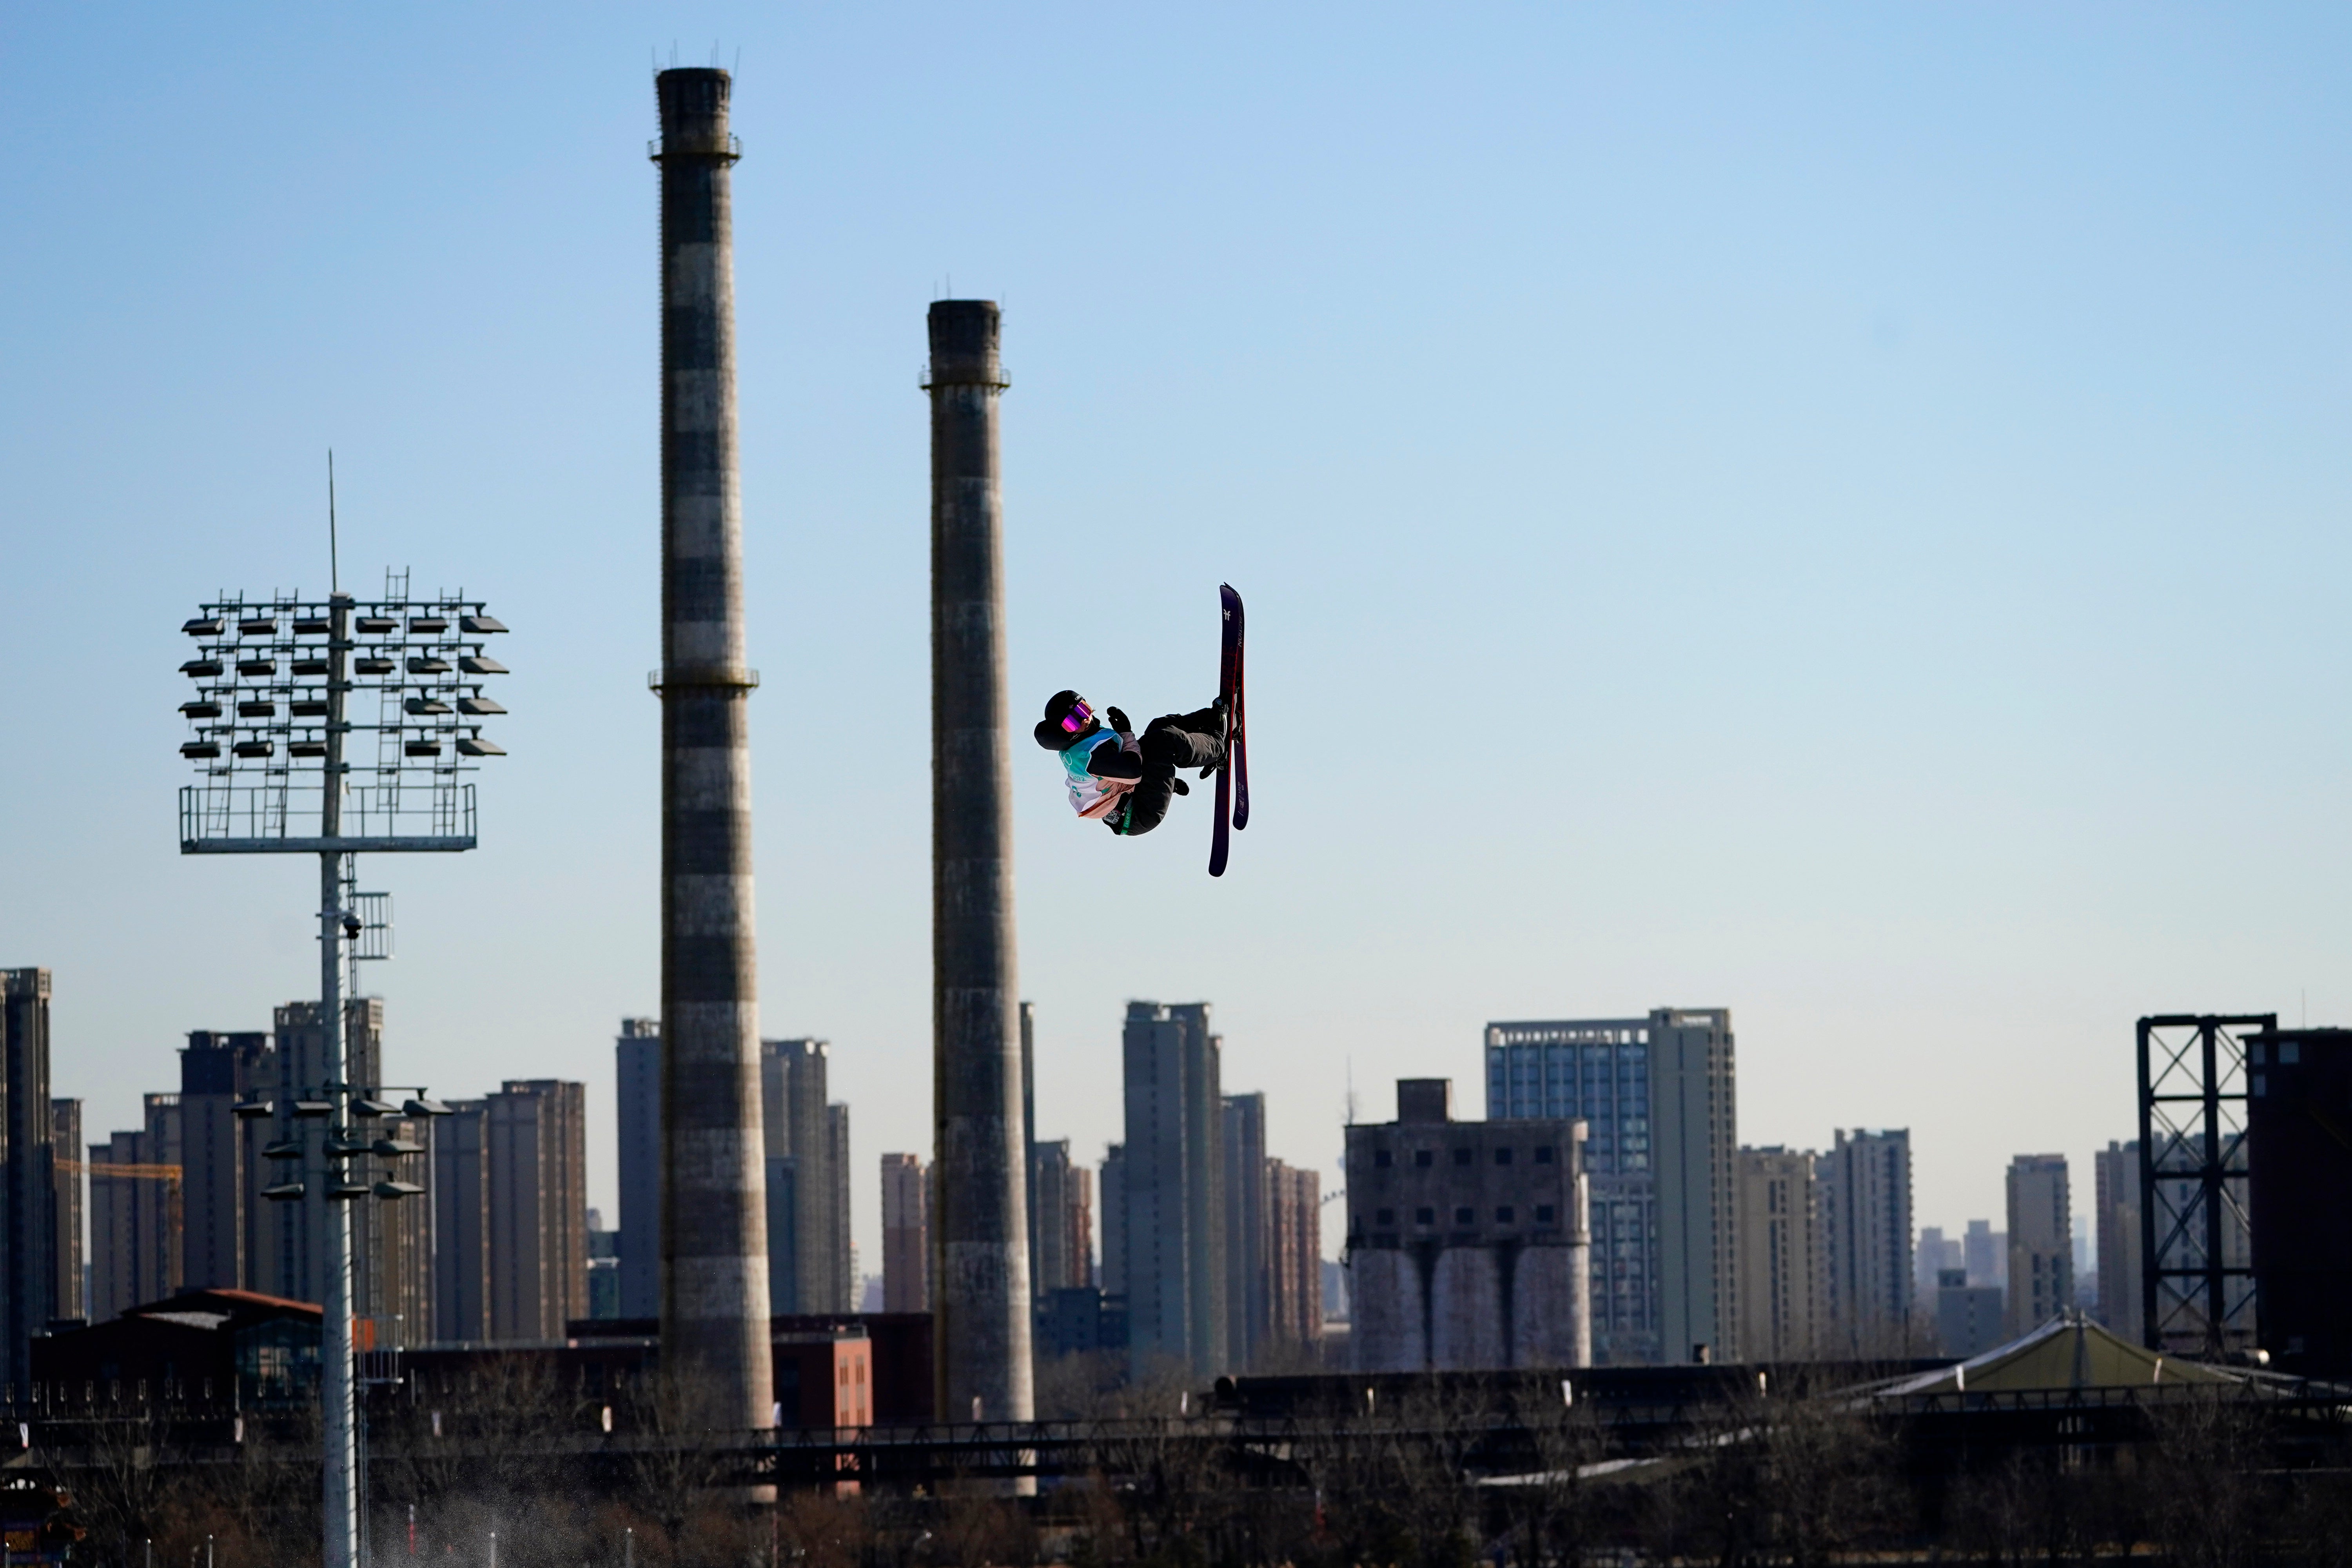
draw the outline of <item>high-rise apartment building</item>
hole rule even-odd
[[[1320,1254],[1320,1199],[1318,1173],[1270,1159],[1265,1163],[1268,1202],[1266,1259],[1267,1300],[1266,1343],[1274,1347],[1310,1348],[1321,1341],[1323,1318],[1323,1264]]]
[[[2067,1163],[2063,1154],[2016,1155],[2007,1172],[2009,1280],[2006,1325],[2012,1336],[2023,1334],[2074,1305],[2072,1236]]]
[[[2008,1280],[2007,1233],[1991,1231],[1989,1219],[1969,1220],[1962,1240],[1963,1262],[1969,1288],[2005,1289]]]
[[[1542,1119],[1456,1122],[1452,1120],[1449,1079],[1400,1079],[1395,1122],[1347,1127],[1346,1151],[1351,1354],[1357,1371],[1488,1370],[1586,1365],[1591,1355],[1588,1233],[1582,1218],[1589,1194],[1579,1159],[1584,1128],[1571,1120]]]
[[[171,1296],[182,1289],[184,1143],[179,1096],[150,1093],[142,1098],[142,1127],[137,1130],[114,1131],[107,1142],[90,1145],[88,1163],[91,1234],[91,1319],[99,1322],[116,1318],[131,1308]]]
[[[854,1310],[847,1194],[848,1135],[847,1107],[827,1104],[828,1042],[807,1038],[761,1041],[761,1071],[765,1151],[772,1186],[789,1185],[789,1201],[771,1191],[768,1230],[772,1310],[778,1313],[838,1313]]]
[[[430,1277],[432,1338],[443,1343],[545,1342],[563,1338],[568,1321],[588,1317],[591,1252],[585,1188],[585,1086],[563,1080],[509,1080],[491,1096],[449,1101],[451,1114],[435,1121],[431,1152],[434,1263]]]
[[[2146,1340],[2142,1281],[2141,1180],[2138,1141],[2121,1142],[2111,1141],[2105,1150],[2095,1152],[2095,1232],[2100,1320],[2119,1337],[2137,1345]]]
[[[601,1210],[590,1208],[587,1216],[588,1267],[587,1295],[589,1318],[607,1321],[620,1318],[618,1284],[619,1231],[605,1227]]]
[[[1126,1134],[1122,1167],[1124,1278],[1112,1285],[1127,1300],[1130,1369],[1139,1378],[1171,1363],[1204,1378],[1229,1372],[1225,1271],[1221,1038],[1212,1033],[1208,1004],[1169,1005],[1139,1001],[1129,1003],[1122,1039]]]
[[[86,1320],[88,1314],[84,1265],[84,1175],[77,1162],[77,1152],[82,1150],[83,1102],[78,1099],[51,1100],[51,1144],[54,1173],[52,1216],[53,1248],[56,1260],[53,1312],[55,1320]]]
[[[1939,1270],[1935,1296],[1937,1339],[1941,1354],[1963,1360],[1983,1353],[2002,1342],[2004,1308],[2001,1290],[1996,1286],[1970,1286],[1965,1267]]]
[[[429,1199],[436,1222],[431,1339],[445,1344],[488,1342],[491,1338],[489,1268],[490,1204],[488,1159],[489,1108],[487,1099],[448,1100],[449,1114],[435,1119]]]
[[[369,1321],[362,1330],[363,1342],[384,1350],[425,1344],[433,1337],[435,1235],[430,1181],[437,1118],[387,1117],[378,1120],[372,1131],[375,1138],[412,1146],[423,1152],[402,1157],[390,1168],[393,1178],[426,1188],[423,1193],[397,1200],[374,1200],[367,1229],[355,1229],[355,1240],[365,1236],[373,1257],[366,1294],[354,1297]]]
[[[1820,1170],[1822,1219],[1827,1251],[1829,1326],[1838,1350],[1850,1356],[1903,1354],[1910,1344],[1914,1290],[1910,1150],[1906,1130],[1869,1131],[1835,1131],[1832,1148],[1821,1158]]]
[[[2294,1377],[2340,1379],[2352,1373],[2352,1142],[2346,1137],[2344,1117],[2352,1101],[2352,1031],[2327,1027],[2265,1030],[2245,1037],[2246,1131],[2247,1179],[2226,1185],[2242,1194],[2252,1274],[2224,1277],[2225,1304],[2251,1284],[2259,1321],[2223,1331],[2223,1344],[2255,1337],[2273,1367]],[[2158,1208],[2158,1224],[2181,1215],[2189,1227],[2225,1217],[2177,1201]],[[2163,1279],[2159,1310],[2189,1289],[2210,1281],[2176,1278]],[[2185,1163],[2168,1151],[2156,1167],[2179,1169]],[[2221,1237],[2226,1262],[2234,1241],[2225,1220]],[[2191,1318],[2160,1337],[2169,1340],[2198,1321]],[[2175,1268],[2176,1252],[2168,1246],[2163,1262]]]
[[[586,1317],[585,1085],[558,1080],[509,1080],[487,1100],[488,1339],[505,1342],[562,1340],[568,1320]]]
[[[860,1265],[854,1237],[852,1197],[851,1112],[847,1103],[835,1101],[826,1107],[827,1151],[826,1181],[834,1252],[832,1262],[834,1311],[855,1312]]]
[[[1107,1298],[1116,1297],[1124,1310],[1127,1268],[1126,1253],[1125,1144],[1109,1143],[1100,1171],[1101,1252],[1097,1283]]]
[[[1263,1092],[1223,1097],[1222,1152],[1227,1363],[1234,1371],[1251,1370],[1268,1334],[1270,1317],[1269,1192],[1265,1147],[1265,1103]]]
[[[884,1310],[889,1313],[929,1311],[929,1171],[919,1156],[911,1153],[885,1153],[881,1158],[881,1205],[883,1248]]]
[[[1092,1229],[1093,1173],[1071,1160],[1071,1144],[1066,1140],[1034,1142],[1030,1180],[1031,1205],[1037,1215],[1031,1272],[1034,1288],[1041,1303],[1052,1289],[1087,1287],[1093,1283]]]
[[[763,1201],[764,1239],[767,1250],[769,1294],[772,1312],[797,1312],[801,1301],[800,1269],[803,1258],[801,1221],[802,1217],[797,1163],[793,1159],[771,1155],[763,1161]]]
[[[1734,1038],[1727,1009],[1661,1009],[1643,1018],[1489,1023],[1486,1034],[1487,1119],[1575,1119],[1591,1129],[1584,1157],[1591,1185],[1591,1329],[1594,1360],[1601,1364],[1684,1361],[1698,1344],[1727,1345],[1738,1335]]]
[[[1830,1342],[1828,1251],[1815,1153],[1777,1147],[1742,1148],[1738,1156],[1739,1205],[1738,1220],[1739,1333],[1731,1353],[1748,1361],[1788,1361],[1812,1357]]]
[[[372,1321],[365,1334],[379,1345],[419,1342],[432,1312],[432,1217],[425,1200],[347,1202],[352,1237],[353,1315]],[[299,1146],[299,1161],[268,1162],[256,1179],[268,1185],[335,1166],[324,1152],[325,1119],[292,1115],[293,1101],[314,1092],[326,1079],[327,1031],[321,1027],[319,1003],[288,1003],[273,1011],[274,1079],[265,1086],[275,1112],[247,1122],[245,1135],[268,1146]],[[302,1196],[289,1201],[246,1199],[258,1215],[257,1254],[246,1260],[250,1289],[299,1300],[321,1303],[327,1297],[327,1196],[323,1181],[309,1180]],[[383,1082],[383,1004],[379,997],[353,997],[345,1003],[342,1044],[343,1079],[350,1083],[378,1086]],[[386,1118],[375,1123],[375,1134],[429,1147],[436,1131],[426,1121]],[[401,1169],[415,1181],[430,1167],[411,1156]]]
[[[620,1316],[634,1319],[656,1319],[661,1311],[662,1107],[662,1067],[658,1023],[649,1018],[623,1019],[615,1051],[620,1243]]]
[[[37,967],[0,971],[0,1381],[24,1386],[30,1379],[29,1342],[56,1314],[56,1157],[50,1106],[50,972]]]
[[[1965,1269],[1964,1249],[1960,1238],[1947,1237],[1941,1227],[1924,1226],[1919,1229],[1915,1254],[1914,1279],[1915,1302],[1933,1304],[1942,1285],[1941,1277],[1946,1270]]]
[[[274,1179],[247,1122],[233,1113],[236,1103],[261,1096],[275,1077],[274,1041],[264,1032],[228,1033],[192,1030],[181,1056],[180,1110],[183,1144],[183,1285],[186,1289],[247,1288],[254,1277],[248,1261],[260,1251],[264,1202],[257,1194]]]
[[[1033,1308],[1046,1300],[1045,1288],[1041,1281],[1041,1259],[1052,1242],[1041,1234],[1042,1214],[1039,1199],[1041,1146],[1036,1136],[1034,1004],[1024,1001],[1018,1004],[1017,1025],[1024,1153],[1026,1245],[1030,1265],[1030,1288]]]

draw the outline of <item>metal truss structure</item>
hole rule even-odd
[[[196,684],[182,711],[192,730],[181,753],[204,768],[203,781],[181,791],[181,839],[184,853],[320,852],[329,846],[300,832],[322,806],[332,724],[341,731],[343,850],[462,850],[476,843],[474,787],[464,776],[503,750],[482,734],[482,721],[507,711],[484,688],[507,668],[486,652],[486,639],[506,628],[462,593],[412,598],[404,574],[388,574],[385,595],[378,601],[219,598],[206,603],[182,629],[197,641],[196,655],[180,667]],[[348,630],[334,636],[338,609]]]
[[[2149,1349],[2215,1359],[2256,1347],[2258,1302],[2252,1262],[2248,1197],[2247,1078],[2243,1036],[2276,1028],[2275,1014],[2261,1015],[2174,1015],[2142,1017],[2137,1025],[2143,1320]]]

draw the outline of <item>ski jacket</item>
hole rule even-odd
[[[1103,819],[1118,807],[1127,793],[1141,781],[1139,777],[1102,777],[1089,770],[1097,752],[1107,744],[1115,752],[1140,752],[1136,741],[1106,728],[1095,735],[1076,742],[1061,752],[1071,804],[1081,818]]]

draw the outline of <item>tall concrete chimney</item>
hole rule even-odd
[[[938,1411],[944,1420],[1026,1421],[1033,1418],[1030,1293],[1014,944],[999,468],[998,397],[1007,384],[998,353],[1000,314],[993,301],[937,300],[929,308],[932,489],[932,705],[934,854],[935,1191],[933,1294]]]
[[[663,624],[662,1015],[662,1367],[691,1425],[719,1429],[771,1426],[772,1401],[753,915],[747,701],[755,679],[744,662],[732,306],[730,169],[738,155],[729,131],[730,75],[717,68],[677,68],[657,75],[661,131]]]

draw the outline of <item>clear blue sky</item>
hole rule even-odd
[[[611,1198],[612,1034],[656,1004],[656,324],[652,64],[739,62],[737,232],[763,1001],[768,1033],[826,1035],[855,1119],[859,1226],[874,1267],[876,1155],[929,1144],[924,306],[947,288],[1006,304],[1005,494],[1016,731],[1063,684],[1144,716],[1209,697],[1218,579],[1250,595],[1257,819],[1213,884],[1202,797],[1134,843],[1072,820],[1044,754],[1016,746],[1022,984],[1041,1013],[1040,1130],[1095,1157],[1118,1127],[1116,1025],[1129,996],[1216,1003],[1231,1089],[1268,1091],[1274,1150],[1331,1173],[1349,1078],[1377,1118],[1398,1075],[1451,1074],[1475,1115],[1485,1021],[1727,1005],[1738,1028],[1742,1139],[1820,1146],[1836,1126],[1910,1126],[1921,1224],[2000,1215],[2000,1167],[2018,1151],[2086,1152],[2131,1130],[2131,1021],[2158,1009],[2260,1009],[2349,1023],[2345,686],[2352,15],[2325,6],[1314,6],[98,5],[29,3],[0,12],[0,962],[56,970],[57,1081],[102,1133],[175,1079],[181,1031],[255,1026],[316,981],[301,867],[176,855],[181,620],[215,588],[323,588],[322,452],[338,449],[348,563],[480,593],[516,630],[478,854],[368,867],[398,900],[400,959],[380,971],[394,1064],[453,1096],[547,1074],[591,1084],[599,1199]]]

